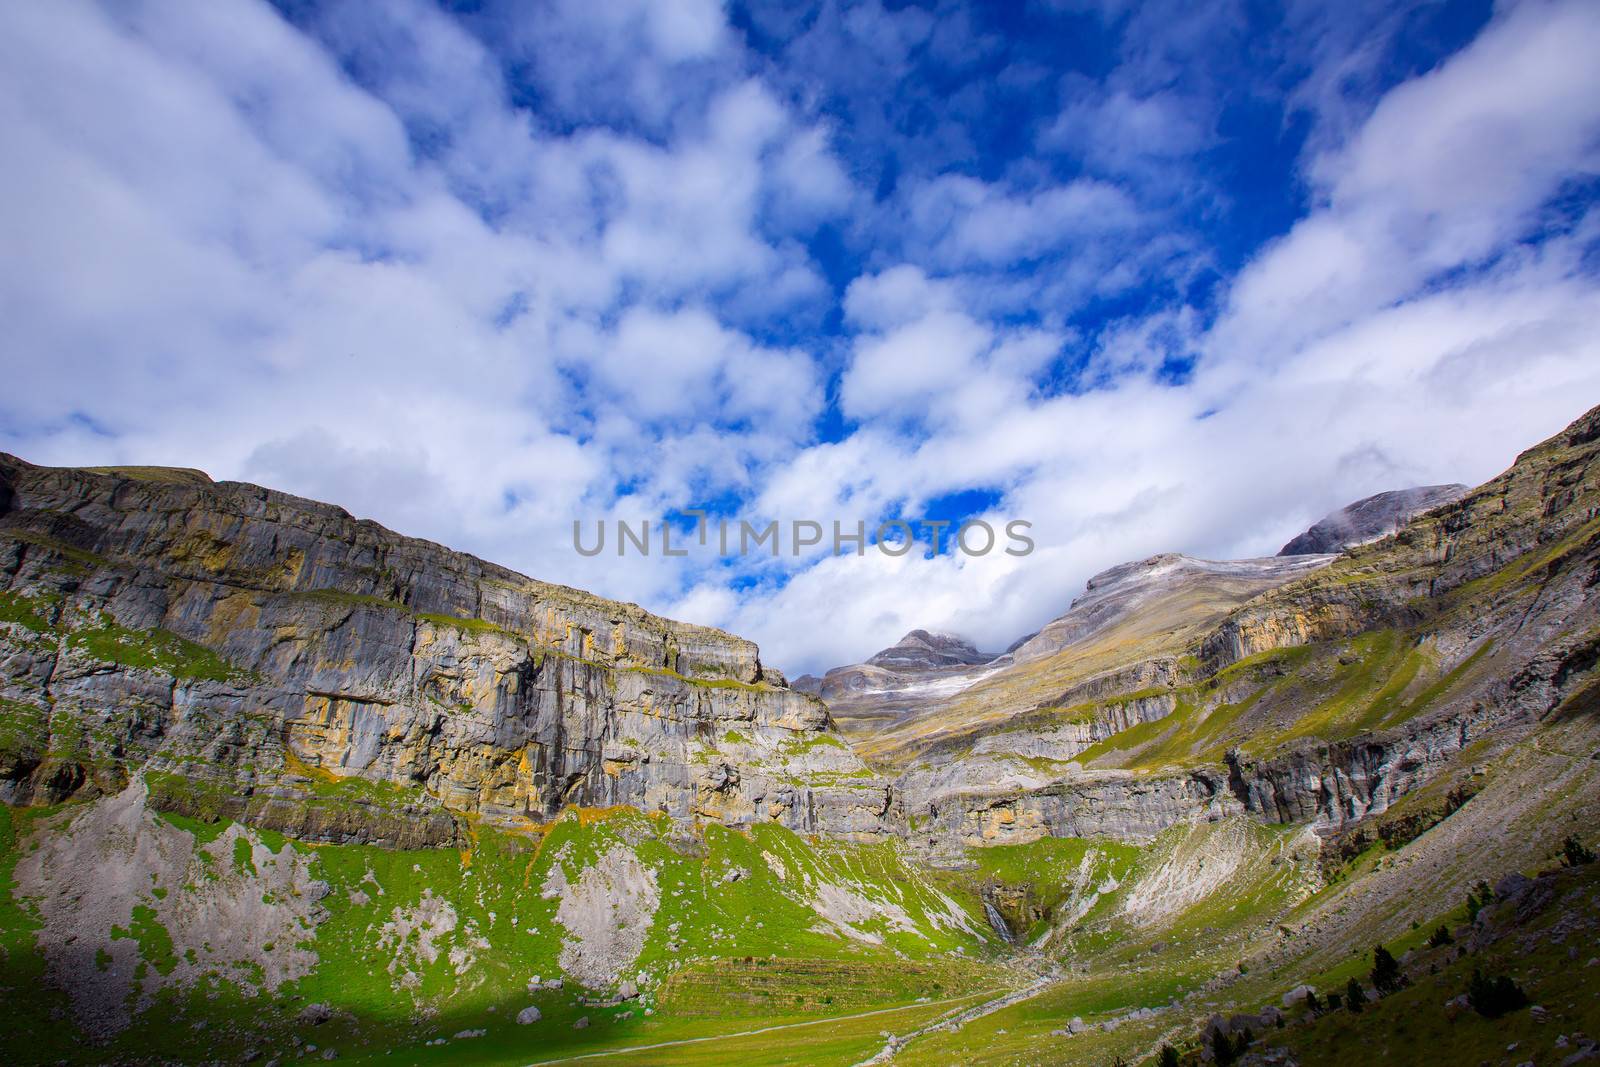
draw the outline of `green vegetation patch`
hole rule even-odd
[[[112,566],[112,561],[101,555],[34,531],[11,528],[3,531],[0,536],[35,546],[54,554],[60,558],[59,569],[67,573],[81,575],[96,569]]]
[[[384,609],[410,613],[410,609],[401,602],[373,595],[352,593],[332,588],[320,588],[316,589],[295,591],[288,595],[300,599],[309,600],[326,604],[330,606],[350,608],[363,607]],[[436,616],[440,619],[454,619],[450,616]]]
[[[0,757],[18,758],[38,755],[47,749],[50,736],[50,711],[43,707],[0,697]]]
[[[51,622],[57,603],[47,596],[7,592],[0,592],[0,622],[14,623],[37,633],[51,633],[54,628]]]
[[[509,633],[503,627],[483,619],[460,617],[446,614],[428,613],[420,613],[415,617],[436,627],[451,627],[467,633]]]
[[[150,907],[142,904],[133,906],[131,922],[127,934],[137,942],[141,958],[163,976],[169,974],[176,968],[177,960],[170,934],[158,920],[156,911]]]
[[[252,675],[233,666],[212,650],[164,629],[132,630],[117,625],[104,615],[98,626],[75,629],[66,636],[67,647],[100,661],[138,669],[161,671],[175,678],[223,682],[253,680]]]

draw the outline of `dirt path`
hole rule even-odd
[[[934,1001],[908,1004],[853,1014],[786,1024],[780,1024],[732,1033],[671,1040],[651,1044],[604,1050],[551,1059],[530,1062],[523,1067],[541,1067],[681,1046],[744,1038],[780,1031],[835,1024],[853,1020],[963,1002],[984,994],[980,993]]]
[[[891,1063],[896,1053],[908,1043],[918,1037],[935,1032],[956,1032],[970,1022],[1036,996],[1061,978],[1058,972],[1052,972],[1019,989],[1011,991],[993,999],[941,1018],[907,1033],[892,1035],[879,1053],[854,1067]]]

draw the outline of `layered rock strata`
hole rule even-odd
[[[764,668],[752,642],[522,575],[352,517],[335,507],[244,484],[212,482],[198,471],[49,469],[0,455],[0,697],[6,701],[7,728],[0,740],[0,795],[14,803],[120,792],[132,774],[145,773],[154,804],[211,817],[226,815],[320,839],[414,845],[452,842],[467,815],[506,823],[547,821],[567,806],[629,805],[674,817],[737,824],[770,820],[800,830],[872,836],[887,832],[888,791],[837,737],[825,706]]]

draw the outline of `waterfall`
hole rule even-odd
[[[1014,937],[1004,917],[991,901],[985,900],[984,905],[987,918],[997,934],[1008,944],[1014,943]]]

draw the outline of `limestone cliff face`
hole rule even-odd
[[[911,842],[936,861],[958,862],[962,848],[1027,843],[1046,837],[1107,837],[1122,841],[1145,842],[1177,823],[1219,819],[1245,810],[1222,774],[1201,768],[1189,773],[1145,777],[1122,771],[1090,772],[1027,787],[1004,788],[1005,782],[996,780],[989,787],[951,790],[919,807],[909,820]]]
[[[15,802],[119,791],[133,772],[145,771],[155,803],[183,810],[232,815],[309,836],[408,845],[453,841],[462,814],[505,822],[548,820],[565,807],[625,804],[679,818],[738,823],[772,820],[800,830],[872,835],[884,832],[889,792],[835,736],[825,705],[784,685],[749,641],[524,576],[425,541],[406,538],[334,507],[239,483],[213,483],[198,472],[49,470],[0,455],[0,677],[8,727],[0,744],[0,795]]]

